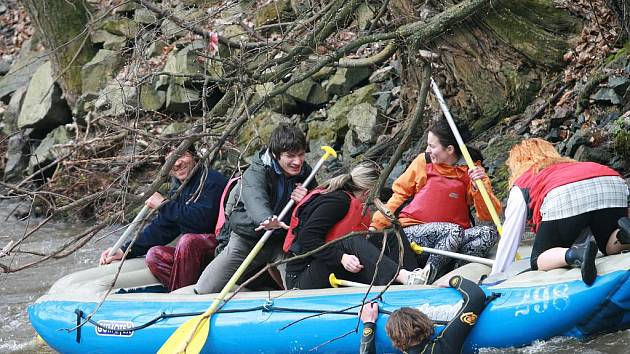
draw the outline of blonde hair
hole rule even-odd
[[[523,173],[530,169],[535,174],[547,167],[556,164],[561,163],[576,162],[573,159],[561,156],[555,149],[552,144],[542,139],[536,138],[522,140],[510,150],[506,164],[510,171],[509,185],[512,186],[515,180],[519,178]]]
[[[376,185],[380,174],[380,168],[374,163],[365,161],[367,162],[362,162],[356,166],[348,173],[340,175],[330,179],[323,183],[318,187],[324,189],[324,193],[327,193],[342,189],[352,192],[359,192],[373,189]]]

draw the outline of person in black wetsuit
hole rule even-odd
[[[394,347],[408,354],[423,353],[459,353],[470,331],[487,304],[486,295],[477,284],[460,276],[455,276],[449,280],[449,286],[456,289],[462,294],[464,304],[455,317],[449,322],[441,333],[433,338],[434,332],[433,323],[424,313],[414,308],[404,307],[392,312],[385,327],[387,335],[392,341]],[[361,341],[360,354],[372,354],[377,352],[374,340],[375,324],[378,314],[378,305],[374,303],[364,304],[360,311],[359,315],[364,325]]]

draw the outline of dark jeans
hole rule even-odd
[[[533,270],[538,269],[537,264],[537,259],[540,254],[549,249],[557,247],[568,248],[576,242],[583,229],[590,227],[597,243],[598,249],[606,256],[606,246],[611,233],[618,228],[617,223],[618,219],[627,215],[627,208],[606,208],[592,211],[563,219],[541,222],[537,232],[533,246],[531,257],[531,266]]]
[[[155,246],[150,248],[146,255],[146,263],[152,274],[164,285],[171,291],[190,285],[195,284],[204,269],[210,262],[213,258],[215,248],[217,244],[214,234],[183,234],[175,247],[169,246]]]
[[[357,256],[364,268],[358,273],[347,272],[341,263],[337,265],[331,266],[315,258],[311,261],[305,269],[300,272],[287,272],[286,279],[287,288],[312,289],[326,288],[330,287],[329,278],[330,273],[335,273],[337,278],[370,284],[374,278],[374,285],[384,285],[388,283],[397,275],[398,269],[397,262],[384,255],[378,265],[378,273],[374,276],[377,271],[377,264],[380,254],[380,248],[376,247],[362,236],[358,236],[344,239],[336,243],[332,247],[339,247],[344,253]]]

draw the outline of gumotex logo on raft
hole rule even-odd
[[[133,322],[127,321],[120,321],[102,320],[97,323],[104,328],[95,327],[96,334],[102,336],[119,336],[128,337],[132,336],[134,331],[129,329],[134,328]]]

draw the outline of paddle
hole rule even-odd
[[[355,287],[369,287],[369,284],[367,284],[351,281],[336,278],[335,274],[334,273],[330,273],[329,277],[329,281],[332,287],[336,288],[340,286]]]
[[[158,353],[162,354],[183,353],[199,353],[206,342],[209,332],[209,328],[210,317],[250,264],[265,244],[266,240],[270,237],[274,230],[267,230],[256,244],[251,251],[207,310],[202,314],[187,321],[176,330],[161,347]],[[337,157],[336,152],[330,146],[323,146],[322,148],[325,152],[302,185],[305,187],[313,180],[315,175],[329,156]],[[291,199],[278,215],[278,219],[282,220],[286,214],[290,211],[295,202]]]
[[[444,99],[435,81],[431,77],[431,87],[442,110],[453,133],[456,139],[460,149],[469,169],[471,169],[475,167],[474,163],[464,142],[456,126]],[[497,228],[499,235],[502,235],[502,226],[498,214],[482,181],[478,179],[475,183],[482,196],[483,199],[487,207],[493,221]],[[517,252],[516,259],[520,260],[520,255]]]
[[[110,249],[108,256],[112,257],[121,246],[125,240],[129,235],[144,218],[151,209],[145,205],[128,226],[127,228],[121,236],[117,241]]]
[[[490,266],[494,265],[494,261],[490,259],[469,255],[453,252],[426,247],[420,246],[414,242],[410,243],[411,248],[416,254],[420,254],[423,252],[425,252],[445,256],[466,261],[484,264]]]

